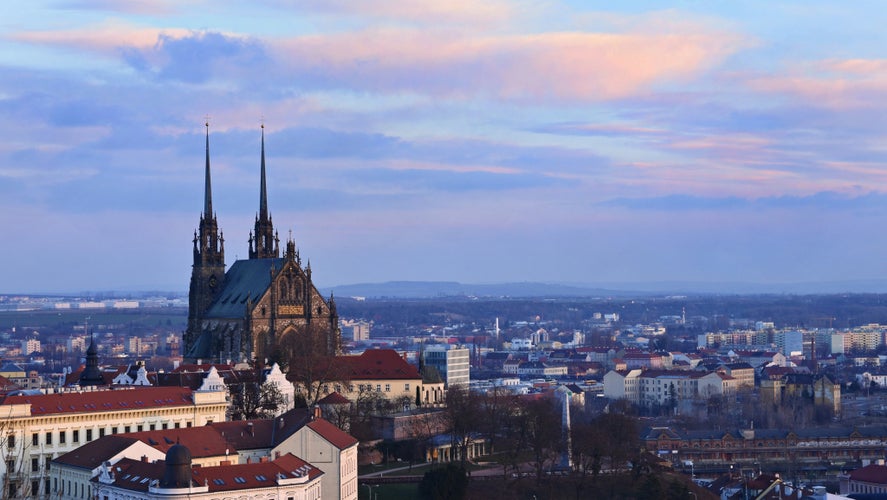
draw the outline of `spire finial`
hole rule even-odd
[[[208,219],[213,217],[211,185],[210,163],[209,142],[209,117],[207,114],[205,118],[206,136],[206,152],[205,175],[205,197],[204,216]]]

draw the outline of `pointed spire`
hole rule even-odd
[[[250,250],[249,259],[279,258],[279,245],[275,244],[273,225],[272,220],[269,214],[267,196],[266,166],[264,134],[264,124],[261,125],[261,164],[260,183],[260,204],[259,211],[256,216],[254,232],[255,244],[254,248]]]
[[[209,141],[209,137],[208,133],[209,129],[208,119],[205,123],[206,129],[206,155],[205,178],[205,197],[204,216],[210,219],[213,215],[212,204],[211,181],[210,166]]]
[[[261,126],[261,170],[260,193],[260,218],[263,218],[267,216],[267,196],[266,177],[265,154],[264,131],[264,123]]]

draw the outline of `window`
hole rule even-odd
[[[161,426],[161,429],[164,430],[168,429],[168,423],[164,422]]]
[[[117,434],[118,432],[118,427],[112,427],[111,430],[111,434]]]
[[[376,392],[381,392],[381,384],[377,384],[376,387]]]
[[[34,472],[38,472],[39,470],[39,459],[37,458],[32,458],[31,461],[31,471]]]
[[[186,422],[186,427],[188,428],[192,427],[192,422],[188,421],[190,422]]]
[[[50,479],[48,478],[47,477],[44,481],[44,492],[47,496],[49,494],[50,490]]]
[[[143,430],[143,425],[137,425],[136,430],[137,428],[137,432],[142,432]]]
[[[45,467],[46,471],[49,471],[50,469],[52,459],[52,455],[46,455],[45,460]]]
[[[93,433],[92,429],[87,429],[86,432],[86,440],[87,442],[91,442],[93,438]]]
[[[130,433],[130,426],[124,426],[124,433]]]
[[[9,471],[14,471],[15,469],[15,461],[13,460],[7,460],[6,463],[6,470]]]
[[[53,443],[53,436],[52,432],[47,432],[45,436],[45,439],[46,445],[52,445]]]
[[[406,383],[404,387],[405,392],[410,390],[410,384],[408,383]]]
[[[100,428],[99,431],[99,438],[104,437],[105,433],[105,428]]]
[[[174,424],[174,428],[177,429],[181,428],[180,427],[180,423],[179,422],[175,422]]]
[[[72,441],[75,443],[79,443],[80,439],[79,438],[79,430],[73,430],[72,433]]]
[[[149,429],[150,431],[154,431],[155,429],[155,424],[151,423],[153,424],[149,424]]]
[[[39,480],[32,480],[31,483],[31,495],[36,496],[38,495],[39,489]]]
[[[60,444],[64,444],[66,443],[66,439],[67,431],[62,430],[62,431],[59,432],[59,442]]]
[[[12,498],[16,497],[18,493],[18,487],[16,482],[12,481],[10,481],[8,485],[8,495],[11,499]]]
[[[39,434],[37,433],[33,433],[32,436],[32,446],[38,446],[39,444]]]
[[[15,448],[15,435],[13,434],[9,434],[7,438],[7,446],[10,450]]]
[[[385,384],[385,392],[390,392],[391,388],[390,384]]]

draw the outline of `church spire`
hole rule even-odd
[[[250,237],[249,259],[279,258],[279,240],[274,232],[272,219],[268,211],[267,192],[265,151],[264,130],[264,124],[261,125],[260,198],[259,212],[256,217],[254,230]]]
[[[260,218],[267,217],[267,198],[266,175],[265,150],[264,131],[264,124],[262,124],[261,129],[261,169],[260,192]]]
[[[205,123],[206,129],[206,149],[205,172],[205,189],[204,212],[205,217],[213,217],[211,183],[210,163],[209,142],[209,137],[208,133],[209,129],[209,124],[207,120]]]
[[[205,123],[206,129],[205,189],[203,212],[200,217],[198,229],[194,232],[193,247],[193,262],[189,296],[189,311],[188,326],[183,339],[184,352],[188,352],[196,341],[200,331],[202,318],[217,294],[222,289],[225,275],[224,239],[219,229],[212,205],[210,160],[209,153],[209,126],[207,118]]]

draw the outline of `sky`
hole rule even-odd
[[[303,0],[34,0],[2,3],[0,13],[0,293],[107,290],[188,290],[193,235],[203,207],[205,123],[209,123],[214,207],[225,238],[227,264],[247,256],[247,240],[258,208],[261,124],[265,129],[269,208],[282,241],[293,237],[318,286],[394,281],[599,283],[690,282],[796,283],[887,279],[887,21],[882,2],[685,0],[671,3],[641,1]]]

